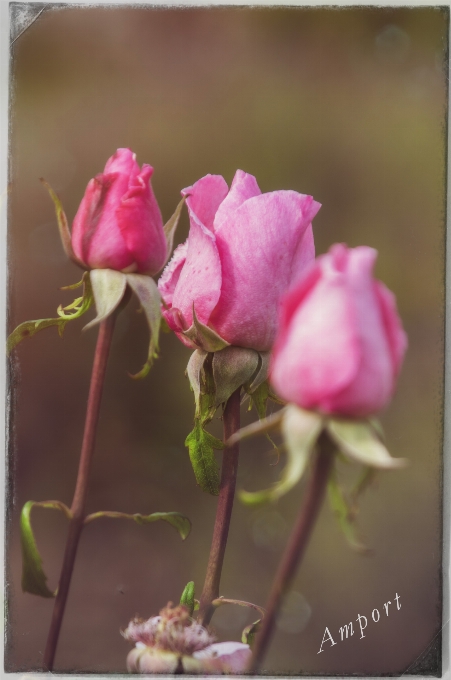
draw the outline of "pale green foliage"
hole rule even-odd
[[[275,501],[288,492],[299,482],[303,475],[314,449],[315,444],[323,426],[323,419],[319,414],[301,409],[293,405],[288,405],[285,410],[281,422],[281,427],[287,453],[287,460],[280,479],[272,488],[257,492],[240,491],[240,497],[243,502],[249,505],[258,505],[270,501]]]
[[[58,501],[50,501],[40,502],[28,501],[24,506],[21,513],[20,521],[20,525],[22,556],[22,578],[21,585],[23,591],[43,597],[48,598],[54,597],[55,593],[49,590],[46,583],[47,579],[42,567],[42,559],[38,551],[31,524],[31,511],[34,506],[61,510],[69,519],[71,516],[70,510],[62,503]]]
[[[85,519],[85,524],[89,523],[94,520],[99,518],[130,519],[141,525],[152,523],[161,520],[167,522],[177,530],[183,540],[185,540],[191,531],[191,521],[184,515],[177,512],[157,512],[147,515],[143,515],[139,513],[131,514],[113,511],[101,511],[88,515]]]
[[[124,295],[127,284],[127,278],[125,274],[111,269],[95,269],[90,272],[92,290],[97,312],[97,316],[83,328],[84,331],[101,322],[111,315],[118,307]]]
[[[72,303],[65,307],[59,306],[57,312],[59,317],[22,322],[10,335],[7,340],[7,356],[24,339],[34,336],[38,332],[44,329],[55,325],[61,338],[67,322],[79,318],[89,310],[93,303],[93,296],[90,281],[89,273],[85,272],[81,281],[75,284],[63,288],[63,290],[69,290],[74,289],[83,285],[84,288],[82,296],[75,299]]]
[[[137,374],[130,376],[135,379],[140,379],[145,377],[149,372],[154,359],[158,356],[159,346],[159,335],[162,316],[161,315],[161,297],[155,282],[151,277],[137,274],[127,274],[126,279],[131,288],[138,298],[145,315],[149,327],[150,335],[150,340],[147,360],[142,369]]]
[[[335,418],[330,418],[327,422],[327,430],[333,440],[344,455],[360,463],[382,469],[394,469],[406,466],[407,461],[399,458],[392,458],[384,445],[380,440],[378,434],[369,420],[351,420]]]

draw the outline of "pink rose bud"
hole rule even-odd
[[[90,269],[110,269],[154,275],[163,267],[167,256],[167,246],[161,214],[150,184],[153,168],[145,163],[140,170],[135,154],[129,149],[120,148],[107,162],[104,171],[89,182],[73,223],[72,234],[72,245],[75,255]]]
[[[193,325],[193,304],[198,321],[213,330],[229,344],[264,351],[270,350],[276,334],[278,310],[281,297],[314,258],[314,243],[311,222],[321,206],[312,197],[292,191],[278,191],[262,194],[254,177],[238,169],[229,191],[223,176],[207,175],[181,193],[185,196],[190,218],[190,230],[188,240],[176,250],[159,281],[159,289],[167,307],[163,313],[169,325],[189,347],[196,347],[182,333]]]
[[[398,315],[394,295],[379,281],[373,279],[373,268],[378,251],[365,246],[349,249],[344,244],[335,244],[326,255],[320,256],[283,300],[279,332],[274,348],[271,362],[270,379],[274,387],[282,398],[303,408],[318,410],[323,413],[354,417],[362,417],[375,413],[384,407],[392,397],[407,345],[407,338]]]

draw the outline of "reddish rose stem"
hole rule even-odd
[[[204,625],[208,625],[214,612],[214,608],[211,604],[213,600],[219,597],[219,588],[234,500],[239,456],[239,442],[223,452],[220,488],[213,534],[204,586],[200,600],[199,621]],[[240,387],[231,395],[226,404],[223,416],[224,442],[240,428]]]
[[[256,674],[259,670],[272,636],[277,616],[281,606],[284,596],[290,587],[299,564],[302,559],[321,506],[325,493],[330,470],[333,459],[334,448],[327,435],[323,433],[319,440],[319,449],[314,461],[312,473],[300,511],[275,577],[266,607],[267,612],[262,622],[262,627],[256,637],[251,660],[247,669],[247,673]]]
[[[75,491],[71,508],[72,516],[69,527],[64,558],[47,641],[43,662],[44,670],[52,671],[54,663],[55,655],[66,604],[79,541],[85,517],[85,508],[90,470],[94,449],[96,432],[99,416],[101,399],[106,371],[107,362],[116,318],[116,314],[112,314],[100,324],[93,365],[81,453]]]

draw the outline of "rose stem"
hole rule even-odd
[[[219,596],[219,588],[235,493],[238,466],[239,450],[239,442],[223,451],[220,488],[213,534],[205,580],[200,602],[200,610],[199,619],[202,625],[208,625],[214,612],[211,602]],[[240,387],[229,398],[224,409],[223,420],[224,442],[240,429]]]
[[[271,639],[279,610],[284,596],[290,587],[298,566],[303,556],[325,494],[329,473],[333,459],[334,448],[327,435],[323,433],[319,439],[318,448],[308,486],[295,524],[275,577],[266,607],[267,613],[263,619],[261,628],[256,637],[251,660],[247,669],[247,673],[254,674],[258,672]]]
[[[98,423],[101,399],[108,357],[116,318],[116,314],[112,314],[100,324],[92,371],[83,439],[75,491],[71,508],[72,518],[69,525],[68,534],[62,568],[56,597],[43,661],[44,669],[48,671],[52,671],[59,636],[76,556],[79,541],[85,517],[85,506],[87,494],[89,474],[95,445],[96,428]]]

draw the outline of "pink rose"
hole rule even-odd
[[[162,217],[150,184],[153,168],[145,163],[140,170],[134,153],[129,149],[119,149],[107,162],[103,173],[98,175],[90,181],[73,222],[72,235],[72,245],[74,253],[83,264],[92,269],[103,269],[107,268],[127,272],[135,272],[154,275],[163,267],[167,258],[167,244],[163,229]]]
[[[163,313],[169,325],[186,345],[196,348],[192,340],[182,334],[193,325],[193,304],[198,321],[213,330],[229,344],[264,351],[270,350],[276,334],[279,302],[283,294],[305,268],[314,258],[314,243],[311,222],[321,206],[313,198],[293,191],[278,191],[262,194],[254,177],[238,169],[229,191],[223,176],[207,175],[181,193],[185,196],[190,218],[190,230],[188,240],[176,249],[173,257],[160,278],[159,289],[167,308]]]
[[[362,417],[375,413],[384,407],[392,397],[407,345],[407,339],[397,312],[394,295],[380,282],[373,278],[373,268],[378,252],[364,245],[350,250],[344,244],[335,244],[326,255],[320,256],[283,300],[280,329],[271,360],[270,379],[280,397],[303,408],[318,410],[323,413],[354,417]]]
[[[217,642],[211,632],[192,619],[186,607],[182,605],[174,607],[170,604],[161,610],[160,615],[146,620],[136,619],[130,622],[127,628],[122,634],[126,639],[135,643],[135,647],[127,655],[127,670],[133,673],[173,673],[202,674],[243,673],[252,654],[249,645],[239,642]]]

